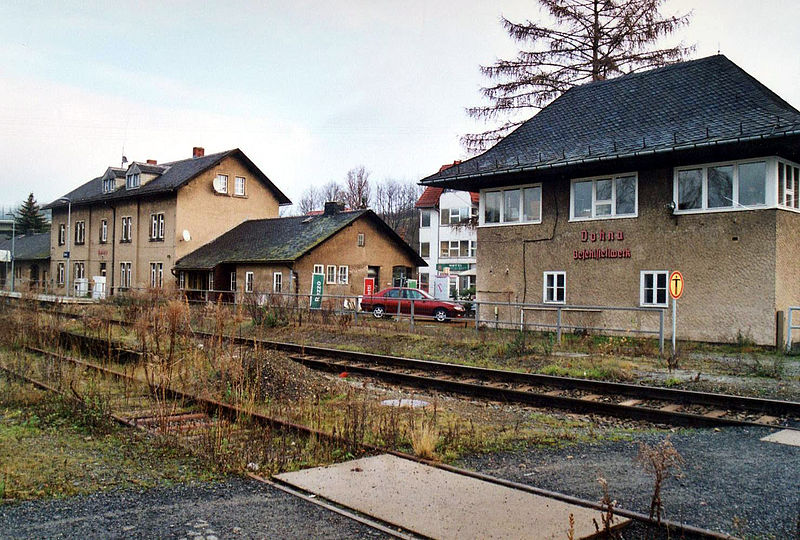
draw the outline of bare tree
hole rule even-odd
[[[333,201],[343,203],[345,202],[345,192],[342,187],[338,182],[331,180],[322,187],[321,192],[323,203]]]
[[[421,193],[421,187],[412,182],[402,181],[394,179],[386,179],[375,186],[374,211],[410,245],[414,246],[418,243],[419,221],[415,208],[415,204]]]
[[[312,185],[309,185],[304,192],[298,204],[298,211],[299,215],[305,215],[312,211],[319,209],[322,205],[322,195],[319,190]]]
[[[369,207],[371,199],[371,187],[369,181],[369,173],[363,165],[354,168],[348,171],[345,182],[344,192],[345,205],[351,209],[359,209]]]
[[[689,23],[691,13],[664,17],[658,11],[665,0],[537,0],[554,24],[534,22],[515,23],[501,16],[501,23],[513,40],[531,46],[531,50],[521,50],[515,59],[498,61],[490,66],[481,66],[481,72],[496,84],[481,89],[482,95],[492,101],[490,105],[468,108],[467,113],[474,118],[492,120],[502,115],[510,118],[500,126],[481,133],[463,135],[462,142],[469,151],[481,151],[500,139],[523,122],[521,113],[541,109],[572,86],[680,61],[695,49],[682,43],[669,48],[654,48],[659,41]]]

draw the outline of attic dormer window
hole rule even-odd
[[[131,173],[126,176],[126,189],[134,189],[140,187],[140,175],[137,171],[137,173]]]
[[[108,193],[113,191],[115,186],[115,182],[113,178],[107,178],[103,180],[103,191],[104,193]]]

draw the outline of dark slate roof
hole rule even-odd
[[[745,140],[793,136],[800,132],[800,112],[724,56],[717,55],[583,85],[570,89],[483,154],[423,179],[421,183],[447,187],[458,187],[456,180],[552,169],[587,163],[738,142]]]
[[[144,163],[135,163],[143,172],[164,173],[137,189],[128,190],[123,186],[110,193],[103,193],[102,175],[87,182],[64,196],[72,201],[73,205],[149,196],[172,192],[176,190],[200,174],[213,167],[225,158],[231,156],[235,156],[242,160],[265,186],[273,192],[281,205],[292,203],[247,156],[239,148],[200,157],[165,163],[160,165],[152,165]],[[43,208],[56,208],[66,206],[67,203],[55,200]]]
[[[14,256],[16,260],[44,260],[50,258],[50,232],[16,236],[14,240]],[[10,239],[0,241],[0,250],[12,251],[12,240]]]
[[[269,219],[251,220],[247,221],[178,260],[174,266],[178,269],[211,269],[220,264],[231,263],[271,263],[292,262],[314,249],[348,225],[360,219],[369,219],[416,261],[415,266],[427,266],[423,259],[393,230],[371,210],[355,210],[326,215],[299,216]]]

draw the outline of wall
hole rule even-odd
[[[787,210],[777,210],[776,279],[775,287],[776,305],[777,310],[786,311],[788,307],[795,307],[800,306],[800,241],[800,213]],[[800,312],[794,312],[793,317],[793,325],[800,325]],[[793,334],[793,341],[800,341],[800,331],[795,330]]]
[[[514,226],[480,227],[478,231],[478,300],[543,303],[543,271],[566,271],[566,305],[623,306],[640,306],[640,271],[680,270],[685,278],[685,293],[678,306],[678,339],[734,342],[739,334],[762,344],[774,344],[776,214],[777,210],[740,211],[674,216],[667,207],[672,199],[672,168],[639,171],[638,194],[638,217],[632,218],[569,222],[569,178],[564,177],[542,186],[542,224]],[[611,324],[634,329],[657,329],[656,319],[632,314],[585,313],[585,326]],[[575,260],[575,250],[599,248],[630,249],[630,258]],[[623,235],[621,241],[583,241],[582,231],[589,233],[610,232]],[[667,331],[671,326],[668,310],[666,321]]]
[[[264,186],[244,164],[234,157],[230,156],[221,161],[217,166],[206,171],[180,189],[177,197],[176,226],[172,237],[175,244],[175,259],[178,259],[245,221],[252,219],[275,218],[279,216],[279,204],[272,192]],[[228,174],[228,194],[219,194],[214,191],[212,183],[217,174]],[[246,178],[246,188],[244,197],[233,196],[235,176],[242,176]],[[184,230],[188,230],[191,238],[187,243],[182,236]]]

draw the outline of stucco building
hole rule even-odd
[[[174,287],[176,282],[171,270],[176,260],[248,219],[278,217],[279,206],[292,203],[239,148],[206,156],[203,148],[195,147],[191,158],[160,164],[153,160],[132,163],[126,168],[109,167],[104,174],[87,182],[45,207],[53,210],[50,250],[51,260],[50,273],[56,293],[64,295],[66,283],[80,285],[71,292],[84,293],[85,280],[103,282],[110,293],[136,288],[159,287]]]
[[[13,242],[9,239],[0,241],[0,265],[0,287],[4,290],[11,290],[12,286],[11,275],[11,258],[14,258],[14,291],[19,292],[33,291],[42,292],[49,292],[50,233],[36,233],[16,236]]]
[[[725,57],[719,55],[572,88],[485,153],[422,180],[425,186],[480,191],[478,239],[478,299],[560,305],[670,307],[666,276],[675,269],[683,272],[686,290],[679,303],[679,338],[728,342],[743,337],[761,344],[775,344],[777,313],[800,303],[800,112]],[[617,314],[601,311],[583,314],[587,326],[608,324]]]
[[[419,254],[429,265],[418,269],[420,288],[442,298],[441,291],[435,291],[433,287],[435,282],[446,282],[448,290],[444,292],[450,297],[458,297],[463,290],[474,289],[476,282],[476,259],[477,241],[478,193],[431,187],[426,187],[416,204],[420,214],[419,245]]]
[[[322,214],[269,219],[249,220],[179,259],[175,268],[180,286],[191,297],[222,297],[228,301],[238,301],[242,294],[311,294],[312,274],[324,274],[324,294],[354,296],[363,294],[365,278],[373,278],[375,290],[391,286],[395,279],[413,275],[415,268],[426,264],[404,240],[371,210],[344,211],[338,203],[328,202]]]

